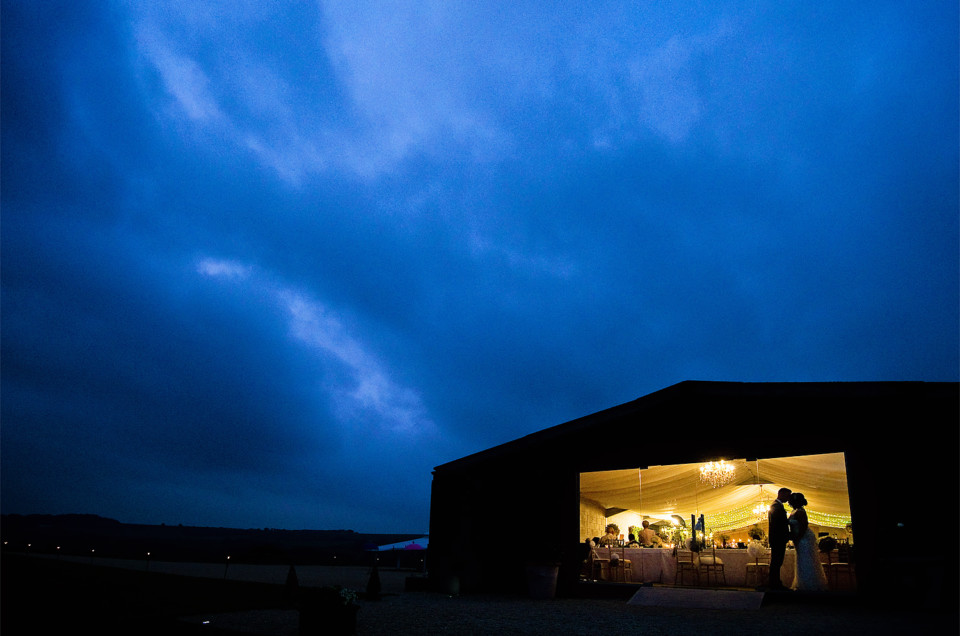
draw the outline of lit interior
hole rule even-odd
[[[713,481],[700,468],[708,468],[707,463],[699,463],[580,473],[580,501],[591,502],[604,512],[606,523],[615,523],[626,536],[630,527],[640,527],[645,519],[669,542],[677,530],[687,533],[692,517],[703,515],[707,539],[718,546],[749,542],[751,529],[767,530],[767,509],[781,487],[805,494],[807,515],[814,531],[849,539],[851,521],[844,454],[839,453],[752,460],[741,459],[725,460],[718,470],[719,457],[709,468],[714,468]],[[581,537],[588,537],[597,534],[596,528],[581,527]]]

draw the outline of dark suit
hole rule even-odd
[[[768,533],[771,550],[771,559],[769,577],[769,587],[778,588],[783,586],[780,577],[780,571],[784,561],[786,545],[789,538],[789,533],[787,516],[782,502],[775,500],[771,505],[768,512],[769,529]]]

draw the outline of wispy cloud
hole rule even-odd
[[[235,261],[209,258],[201,258],[197,264],[197,271],[202,274],[211,277],[220,277],[246,279],[253,270],[252,266],[242,264]]]
[[[291,321],[291,332],[298,340],[316,351],[337,361],[347,372],[349,382],[332,386],[331,391],[338,407],[338,413],[344,423],[361,427],[365,433],[391,433],[417,437],[433,434],[433,424],[426,414],[417,392],[395,382],[386,368],[359,340],[349,334],[340,319],[321,303],[291,290],[280,290],[277,297],[286,305]]]
[[[509,148],[511,141],[492,116],[469,98],[473,85],[487,79],[476,75],[479,65],[476,58],[483,50],[471,46],[470,30],[476,26],[464,23],[458,9],[449,3],[435,2],[413,3],[348,2],[329,1],[322,3],[327,20],[325,45],[331,62],[363,120],[361,124],[366,133],[356,139],[351,160],[356,171],[373,175],[416,152],[429,153],[452,142],[466,149],[465,158],[482,159],[497,155],[494,149]]]
[[[211,89],[210,80],[199,63],[187,55],[179,53],[155,31],[142,28],[138,31],[137,42],[140,50],[148,59],[161,78],[165,90],[177,112],[185,116],[196,124],[212,124],[223,120],[224,115]]]
[[[704,75],[703,59],[712,54],[728,40],[733,31],[729,23],[722,21],[709,31],[688,35],[674,35],[664,42],[646,50],[641,50],[627,65],[631,91],[635,91],[632,97],[637,106],[639,122],[673,144],[683,143],[709,108],[707,102],[710,77]]]
[[[272,283],[269,277],[258,273],[254,267],[229,260],[203,258],[198,263],[197,270],[201,275],[215,279],[241,281],[266,295],[258,294],[254,296],[269,298],[287,314],[290,337],[336,367],[337,371],[317,380],[318,390],[324,390],[335,405],[336,414],[345,430],[364,433],[401,435],[406,439],[422,438],[434,434],[434,425],[423,406],[418,392],[393,380],[390,371],[360,339],[353,335],[336,313],[323,303],[289,287]]]
[[[694,52],[689,43],[674,36],[663,45],[645,54],[631,66],[631,79],[635,82],[639,95],[639,117],[642,122],[673,143],[680,143],[686,139],[690,131],[700,118],[704,107],[691,66],[691,58]]]
[[[266,50],[257,38],[260,24],[253,20],[235,20],[225,25],[210,16],[207,8],[178,6],[168,12],[132,8],[137,16],[137,49],[158,76],[174,109],[172,113],[249,152],[261,165],[292,185],[299,185],[309,176],[337,170],[368,179],[391,171],[411,156],[458,148],[465,160],[490,160],[511,144],[508,136],[491,115],[464,95],[464,86],[474,82],[445,51],[435,48],[437,39],[461,43],[466,25],[457,23],[448,5],[395,7],[385,5],[324,2],[322,23],[308,10],[301,17],[313,23],[278,23],[278,28],[301,29],[316,34],[312,41],[314,61],[304,69],[300,59],[294,67],[279,52],[282,42],[269,43],[278,50]],[[328,90],[319,93],[300,79],[305,70],[313,74],[331,73]],[[177,37],[186,30],[191,38]]]

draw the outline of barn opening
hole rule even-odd
[[[580,473],[581,539],[603,537],[608,524],[616,524],[624,544],[648,522],[665,548],[693,537],[693,526],[703,515],[702,540],[709,546],[720,548],[742,547],[760,532],[765,536],[767,531],[767,509],[782,486],[804,494],[808,503],[806,509],[811,525],[818,536],[831,536],[841,541],[853,541],[853,529],[847,485],[847,474],[844,453],[837,453],[753,459],[746,458]]]

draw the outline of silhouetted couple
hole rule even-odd
[[[827,581],[819,556],[816,538],[809,526],[805,508],[807,501],[802,493],[792,493],[791,489],[781,488],[776,499],[771,505],[768,512],[769,530],[769,539],[771,550],[771,560],[768,586],[772,590],[783,590],[792,589],[806,591],[823,591],[827,589]],[[785,587],[781,581],[780,572],[784,561],[787,542],[793,540],[796,556],[795,574],[791,588]],[[784,506],[788,502],[793,510],[788,519]]]

